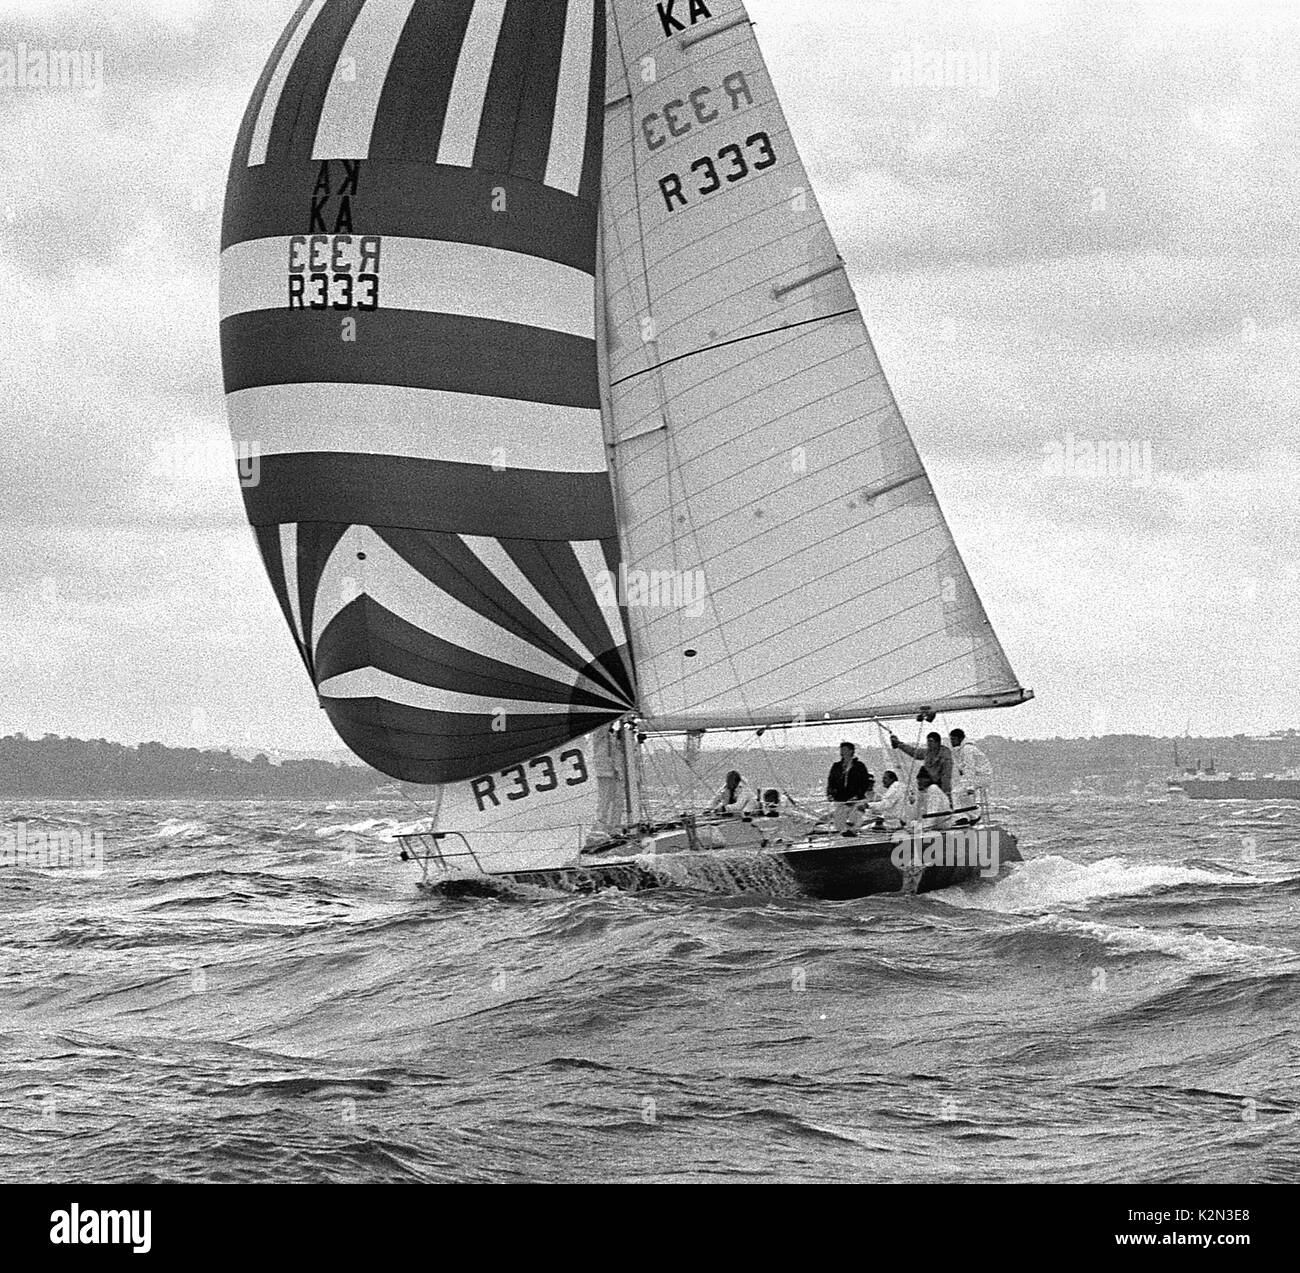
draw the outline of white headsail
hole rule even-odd
[[[704,575],[704,605],[644,605],[627,596],[641,712],[650,729],[674,730],[1009,705],[1026,698],[984,613],[874,351],[842,263],[807,179],[742,4],[735,0],[608,0],[608,61],[601,227],[601,385],[626,571]]]

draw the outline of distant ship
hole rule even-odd
[[[1203,800],[1300,800],[1300,768],[1292,768],[1281,773],[1258,775],[1252,772],[1233,774],[1216,771],[1212,757],[1206,769],[1198,761],[1195,769],[1178,769],[1178,751],[1175,742],[1175,772],[1167,778],[1166,786],[1171,794],[1181,793],[1192,799]]]
[[[1260,776],[1253,773],[1232,774],[1209,772],[1196,772],[1170,777],[1166,785],[1171,792],[1180,791],[1190,798],[1201,800],[1274,800],[1283,799],[1300,800],[1300,770],[1292,770],[1282,774],[1268,774]]]

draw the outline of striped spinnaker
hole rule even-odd
[[[404,780],[442,784],[523,760],[614,720],[634,705],[634,687],[623,614],[597,601],[592,579],[618,564],[617,532],[601,421],[593,322],[605,56],[604,0],[305,0],[294,14],[259,80],[236,142],[223,225],[221,327],[225,387],[233,436],[260,456],[257,484],[244,489],[245,503],[276,596],[325,710],[346,744],[375,767]]]

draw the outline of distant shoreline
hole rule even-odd
[[[169,748],[155,742],[132,746],[100,740],[63,738],[53,735],[31,740],[21,734],[0,738],[0,800],[99,801],[164,800],[274,801],[367,799],[392,781],[372,768],[315,759],[287,759],[276,765],[262,752],[246,760],[227,751]]]
[[[368,766],[315,758],[286,758],[276,764],[264,753],[172,748],[157,743],[127,744],[46,735],[41,740],[16,735],[0,738],[0,801],[39,800],[62,802],[128,801],[297,802],[313,800],[363,802],[397,798],[392,779]],[[1174,767],[1175,743],[1181,768],[1212,761],[1217,771],[1280,771],[1300,764],[1300,731],[1265,737],[1175,738],[1133,735],[1078,739],[1017,740],[994,734],[975,740],[993,764],[995,793],[1005,795],[1158,795]],[[785,747],[770,737],[760,747],[738,734],[741,746],[702,749],[697,763],[703,773],[735,764],[761,774],[769,761],[781,768],[791,789],[820,788],[839,737],[830,731],[825,747]],[[873,772],[882,770],[888,758],[863,730],[859,750]]]

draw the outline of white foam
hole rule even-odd
[[[1040,930],[1097,941],[1118,954],[1137,954],[1152,953],[1170,955],[1201,967],[1219,969],[1229,964],[1258,966],[1261,962],[1296,961],[1296,953],[1288,949],[1251,944],[1200,932],[1172,929],[1154,930],[1139,926],[1119,926],[1053,915],[1040,917],[1020,931],[1029,932]]]
[[[1006,875],[991,884],[966,891],[957,886],[930,895],[953,906],[1011,913],[1035,913],[1082,907],[1106,898],[1140,895],[1150,890],[1186,884],[1253,885],[1259,882],[1252,876],[1231,876],[1200,869],[1166,864],[1138,864],[1115,856],[1084,865],[1056,855],[1048,855],[1012,865]]]
[[[169,839],[192,839],[206,833],[208,829],[207,824],[197,821],[187,821],[176,819],[168,819],[163,822],[150,834],[150,838]]]
[[[330,838],[346,834],[367,834],[374,833],[379,838],[391,838],[391,833],[403,824],[389,818],[373,818],[354,823],[329,824],[315,829],[314,834],[317,838]]]
[[[760,856],[751,851],[716,851],[701,853],[641,854],[633,859],[639,866],[679,887],[726,894],[761,892],[781,896],[799,896],[801,891],[794,873],[776,856]]]

